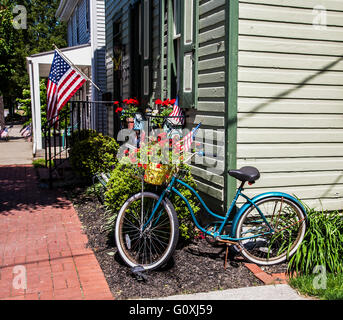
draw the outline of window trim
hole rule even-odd
[[[227,1],[225,7],[225,29],[225,51],[226,49],[225,60],[226,71],[225,80],[225,105],[226,107],[225,114],[225,174],[229,169],[233,169],[237,167],[237,114],[238,92],[238,38],[239,6],[238,1]],[[237,181],[233,178],[226,174],[224,184],[224,206],[228,209],[235,194],[237,185]]]

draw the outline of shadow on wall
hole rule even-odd
[[[328,64],[321,69],[316,71],[311,75],[305,78],[297,84],[295,84],[293,88],[286,90],[278,95],[269,99],[268,101],[260,104],[250,111],[249,113],[245,114],[245,118],[254,117],[255,113],[260,111],[264,111],[263,109],[267,107],[271,104],[279,100],[288,98],[289,95],[296,91],[301,89],[306,85],[310,84],[309,82],[319,76],[327,72],[343,60],[343,55],[332,62]],[[322,194],[321,198],[327,198],[328,196],[332,197],[331,193],[333,189],[339,181],[343,175],[339,175],[334,182],[329,185],[327,190]],[[231,121],[230,125],[237,122],[237,118],[235,121]]]

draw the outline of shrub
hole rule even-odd
[[[107,231],[114,231],[114,227],[116,218],[121,208],[128,199],[133,195],[141,191],[141,182],[133,177],[135,173],[133,166],[118,164],[115,168],[111,173],[111,176],[107,184],[107,190],[105,193],[105,200],[104,202],[107,209],[107,214],[105,226],[104,226]]]
[[[104,226],[106,231],[113,232],[116,218],[121,208],[129,197],[141,191],[141,181],[134,178],[135,174],[135,166],[132,165],[118,164],[114,170],[112,171],[110,180],[109,180],[105,194],[105,204],[107,208],[107,213],[106,222]],[[192,240],[197,234],[195,230],[192,218],[187,207],[180,197],[174,194],[171,199],[176,211],[179,221],[179,227],[181,239],[186,240]],[[189,190],[182,186],[177,186],[180,193],[187,198],[195,214],[199,211],[199,207],[196,204],[196,200]],[[196,186],[188,166],[184,166],[185,175],[183,180],[191,186],[195,188]],[[144,184],[144,191],[149,191],[159,194],[161,190],[156,189],[154,185]]]
[[[76,139],[76,135],[74,134],[71,140],[70,160],[73,168],[80,176],[91,179],[97,172],[108,172],[116,165],[117,161],[116,157],[119,146],[115,139],[101,134],[97,134],[91,131],[85,131],[81,140]]]
[[[290,273],[295,272],[299,274],[311,274],[315,266],[320,265],[325,266],[327,271],[332,273],[343,272],[343,220],[342,215],[338,212],[318,212],[313,209],[307,208],[308,216],[308,224],[304,239],[296,253],[290,260],[288,267]]]
[[[73,131],[68,141],[69,141],[69,144],[70,148],[73,148],[74,144],[79,142],[83,140],[86,140],[90,138],[96,137],[98,134],[95,130],[87,129],[81,129],[83,130],[78,131],[80,130]]]
[[[180,236],[185,240],[189,240],[193,239],[197,235],[197,231],[194,227],[194,223],[190,213],[185,203],[179,196],[174,193],[171,199],[177,214],[179,222]],[[199,212],[200,208],[197,204],[197,198],[192,194],[190,190],[185,187],[181,185],[178,185],[177,188],[180,192],[188,201],[195,215]],[[184,164],[184,171],[185,173],[181,181],[183,181],[195,189],[196,185],[193,178],[191,174],[190,168]]]
[[[32,161],[32,163],[35,169],[36,168],[46,168],[46,163],[45,159],[41,158],[40,159],[36,159]],[[51,161],[51,167],[55,166],[54,165],[54,164],[53,160],[49,160]],[[49,167],[49,162],[48,165]]]

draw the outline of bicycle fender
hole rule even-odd
[[[292,196],[288,194],[280,192],[266,192],[268,193],[263,193],[258,195],[251,199],[252,202],[255,203],[263,199],[270,197],[282,197],[290,200],[296,203],[300,208],[303,212],[305,217],[305,221],[307,221],[307,215],[306,211],[304,207],[300,202],[299,200]],[[251,206],[252,206],[251,202],[247,201],[239,210],[235,216],[232,222],[231,236],[235,238],[236,232],[236,230],[238,222],[245,211]]]

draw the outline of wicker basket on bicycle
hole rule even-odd
[[[146,168],[144,177],[144,181],[147,183],[154,185],[161,185],[170,181],[172,173],[173,173],[173,167],[167,164],[161,164],[149,163]]]

